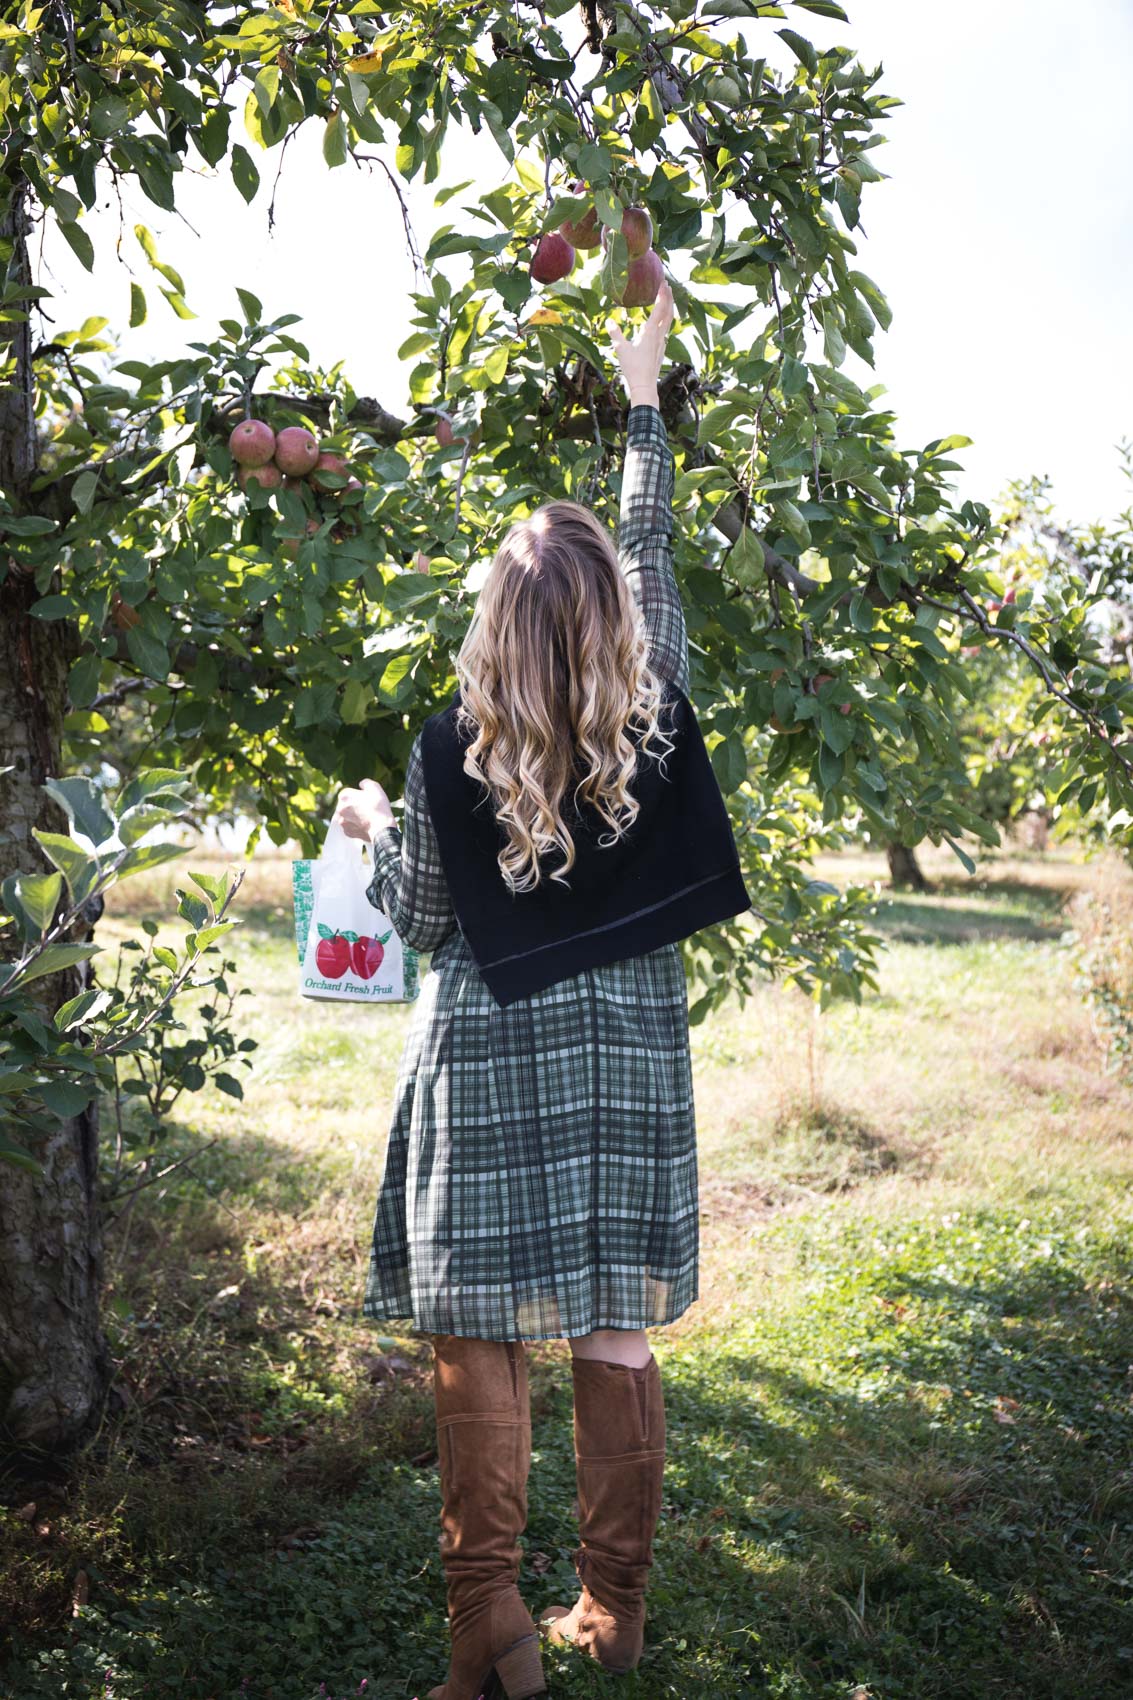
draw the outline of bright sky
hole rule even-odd
[[[1010,477],[1049,474],[1060,509],[1068,519],[1112,518],[1133,502],[1115,447],[1133,428],[1133,325],[1127,283],[1133,266],[1128,88],[1133,84],[1133,9],[1120,0],[1012,0],[952,0],[947,8],[894,0],[847,0],[849,26],[796,11],[786,21],[818,44],[850,43],[868,65],[884,64],[883,90],[905,101],[887,120],[888,144],[874,155],[891,180],[867,191],[857,264],[887,293],[895,315],[890,333],[877,337],[875,380],[885,383],[907,447],[958,431],[974,439],[957,482],[961,493],[992,502]],[[253,289],[270,313],[301,313],[294,331],[322,366],[343,359],[355,391],[406,412],[405,376],[395,351],[409,333],[414,281],[397,204],[384,172],[323,165],[318,127],[308,125],[287,150],[270,236],[266,210],[279,157],[244,139],[261,168],[261,194],[249,208],[227,181],[183,174],[178,185],[182,220],[163,213],[134,189],[125,203],[128,232],[138,220],[155,232],[160,257],[181,269],[195,320],[182,323],[168,308],[130,234],[122,246],[151,304],[147,325],[128,330],[129,272],[114,256],[117,207],[86,217],[100,259],[89,277],[58,238],[47,237],[41,279],[63,297],[47,305],[59,329],[77,326],[89,313],[106,314],[120,331],[123,357],[168,358],[189,340],[212,340],[219,316],[239,316],[233,285]],[[506,179],[510,168],[485,129],[480,137],[452,130],[438,182],[406,186],[420,249],[441,223],[460,223],[459,198],[440,209],[432,204],[438,187],[474,178],[470,196]],[[752,48],[778,64],[791,62],[770,21],[744,26]],[[466,274],[458,258],[444,263],[454,283]]]

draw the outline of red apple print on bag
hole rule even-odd
[[[320,940],[316,952],[316,965],[320,974],[326,979],[340,979],[351,965],[351,951],[357,936],[351,932],[338,932],[319,923],[318,929]]]
[[[384,948],[392,934],[392,929],[379,939],[362,935],[352,943],[350,951],[351,966],[355,975],[362,979],[368,980],[380,967],[384,957]]]

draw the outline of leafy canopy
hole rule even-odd
[[[647,206],[679,306],[662,401],[677,462],[678,568],[691,628],[693,693],[757,899],[757,932],[733,923],[698,944],[696,1015],[761,965],[834,994],[870,981],[863,892],[837,893],[806,876],[809,856],[847,831],[934,842],[997,836],[971,799],[957,720],[973,691],[962,651],[985,641],[1023,656],[1052,704],[1063,806],[1087,785],[1107,813],[1130,805],[1130,763],[1116,742],[1130,685],[1097,651],[1088,614],[1101,591],[1081,581],[989,611],[996,535],[986,506],[951,499],[957,437],[906,447],[876,385],[862,386],[890,308],[859,259],[861,197],[884,176],[877,159],[891,97],[844,44],[845,13],[827,0],[776,6],[726,0],[633,4],[246,4],[217,9],[148,0],[131,8],[22,6],[0,29],[0,99],[10,116],[4,302],[14,370],[37,296],[26,258],[27,221],[50,216],[88,269],[95,255],[84,221],[101,179],[130,178],[157,208],[171,211],[186,167],[229,173],[248,201],[298,126],[320,125],[328,170],[378,158],[391,183],[437,180],[467,130],[491,132],[510,171],[502,187],[457,203],[469,183],[438,189],[442,220],[419,255],[406,397],[395,412],[355,395],[347,369],[315,370],[290,315],[267,325],[250,290],[214,338],[157,364],[116,360],[100,315],[40,346],[33,363],[42,465],[4,491],[4,571],[35,577],[36,615],[76,634],[68,728],[74,759],[94,763],[126,726],[152,760],[189,770],[217,807],[252,805],[274,840],[313,845],[328,787],[372,774],[397,793],[415,728],[453,689],[452,660],[474,600],[464,581],[512,521],[551,496],[574,495],[615,521],[623,404],[601,329],[624,276],[623,206]],[[239,489],[226,443],[245,409],[279,427],[306,424],[346,457],[360,490]],[[528,274],[537,235],[592,204],[612,235],[605,254],[583,255],[563,282],[540,291]],[[186,285],[142,225],[126,233],[174,313],[187,313]],[[756,54],[775,34],[791,54],[786,73]],[[131,282],[130,323],[142,322],[154,291]],[[458,441],[442,449],[432,435],[439,410],[450,414]]]

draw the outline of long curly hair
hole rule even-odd
[[[612,538],[591,511],[572,499],[550,500],[511,526],[498,547],[481,587],[472,621],[454,663],[461,691],[457,728],[469,736],[463,770],[480,780],[492,797],[506,840],[498,856],[501,873],[512,891],[530,891],[548,877],[566,886],[577,855],[573,826],[584,828],[581,803],[590,803],[609,829],[598,836],[599,846],[616,844],[636,819],[641,806],[630,790],[640,749],[661,763],[675,745],[661,725],[662,682],[648,664],[648,639],[640,609],[623,574]],[[543,864],[557,849],[563,860],[552,869]]]

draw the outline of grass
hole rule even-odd
[[[702,1204],[701,1298],[675,1325],[652,1334],[665,1386],[669,1447],[643,1662],[618,1688],[629,1700],[696,1695],[831,1700],[1119,1699],[1133,1693],[1133,1091],[1105,1072],[1060,939],[1066,897],[1090,884],[1092,869],[1062,854],[986,859],[972,880],[930,854],[931,894],[886,897],[879,921],[889,940],[877,996],[824,1013],[774,987],[693,1030]],[[357,1316],[393,1081],[409,1012],[301,1003],[295,994],[286,862],[256,861],[241,893],[242,1018],[261,1044],[245,1102],[202,1094],[169,1131],[168,1161],[216,1141],[139,1200],[107,1237],[106,1319],[117,1373],[102,1426],[80,1454],[45,1477],[5,1476],[0,1534],[0,1621],[10,1622],[3,1700],[314,1700],[324,1695],[423,1696],[446,1672],[446,1630],[428,1349]],[[529,1347],[535,1439],[522,1586],[531,1608],[574,1597],[569,1352],[558,1340]],[[103,926],[111,941],[141,914],[164,915],[179,868],[126,888]],[[544,1660],[556,1700],[609,1695],[613,1680],[576,1653],[551,1653]],[[881,860],[847,855],[817,870],[833,880],[882,876]]]

